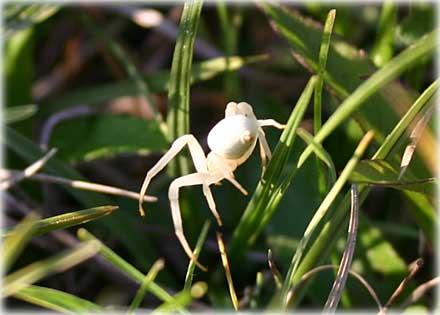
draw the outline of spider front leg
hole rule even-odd
[[[264,174],[266,168],[267,160],[270,160],[272,155],[271,152],[270,148],[267,142],[264,131],[260,128],[260,131],[258,137],[259,147],[260,151],[260,155],[262,163],[263,173]],[[258,120],[259,127],[261,127],[271,126],[276,128],[279,129],[283,129],[287,126],[286,125],[279,123],[273,119],[266,119],[262,120]]]
[[[169,188],[169,197],[175,231],[175,233],[182,246],[189,258],[195,262],[200,269],[206,271],[205,267],[199,263],[190,247],[188,242],[183,232],[183,227],[179,202],[179,188],[194,185],[203,185],[203,189],[209,205],[216,218],[221,226],[221,222],[219,216],[215,208],[215,204],[209,189],[209,185],[222,179],[221,175],[205,173],[194,173],[187,175],[175,179],[171,184]]]
[[[143,199],[146,193],[148,187],[152,178],[158,173],[182,150],[185,145],[188,145],[193,162],[197,172],[207,172],[207,164],[206,157],[200,145],[193,135],[183,135],[174,141],[170,148],[161,158],[148,172],[145,178],[140,192],[139,205],[139,211],[141,216],[144,216],[145,214],[143,207]]]

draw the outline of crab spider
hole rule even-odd
[[[235,179],[233,173],[237,167],[245,162],[253,151],[258,140],[263,169],[264,171],[267,160],[271,158],[271,152],[265,137],[262,127],[272,126],[282,130],[285,126],[271,119],[258,120],[254,114],[251,106],[245,102],[229,102],[226,107],[225,117],[212,128],[208,135],[208,145],[211,151],[206,157],[201,146],[194,136],[190,134],[181,136],[172,143],[171,148],[162,157],[148,172],[145,178],[140,192],[139,207],[140,215],[144,215],[142,204],[143,198],[152,178],[159,172],[187,145],[196,170],[194,173],[177,178],[170,184],[168,196],[169,197],[175,231],[177,237],[186,253],[202,270],[207,270],[196,259],[184,235],[179,202],[179,189],[186,186],[201,185],[209,207],[219,226],[223,225],[221,219],[216,209],[216,205],[209,186],[218,183],[224,179],[229,181],[245,195],[249,194]]]

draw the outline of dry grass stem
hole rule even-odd
[[[234,288],[231,274],[227,255],[221,233],[217,232],[216,235],[219,248],[221,255],[222,262],[225,272],[228,284],[230,294],[233,305],[236,311],[237,309],[238,311],[238,301],[235,290]]]

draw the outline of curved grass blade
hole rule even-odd
[[[80,228],[77,233],[78,238],[82,241],[85,242],[92,240],[99,242],[100,246],[99,254],[102,256],[110,263],[125,274],[141,285],[144,281],[146,276],[132,265],[125,260],[104,244],[93,235],[84,228]],[[177,303],[172,296],[167,293],[167,292],[154,282],[150,281],[147,286],[147,290],[161,300],[167,302],[173,303]]]
[[[50,288],[32,285],[31,285],[14,293],[14,297],[33,304],[62,313],[73,314],[93,313],[97,312],[101,313],[105,310],[100,306],[90,301],[83,299],[71,294]]]
[[[145,277],[141,284],[141,286],[137,292],[135,297],[130,305],[129,310],[128,308],[128,313],[131,314],[138,308],[142,301],[147,291],[149,284],[153,281],[154,281],[157,275],[161,269],[163,269],[164,265],[164,261],[162,259],[158,259],[153,265]]]
[[[31,213],[16,226],[8,236],[4,239],[3,246],[3,265],[4,271],[7,271],[22,251],[33,234],[32,233],[34,228],[37,223],[37,216]]]
[[[174,51],[170,76],[170,82],[168,92],[168,112],[167,116],[168,134],[168,140],[171,142],[180,136],[190,133],[190,84],[193,55],[193,49],[196,37],[202,6],[202,0],[187,0],[185,2],[179,26],[179,30],[177,40]],[[170,163],[168,167],[168,173],[173,177],[189,172],[189,164],[187,159],[182,156],[178,156],[175,160]]]
[[[80,245],[44,260],[33,263],[7,276],[4,280],[4,286],[2,294],[5,297],[15,293],[20,290],[41,279],[52,274],[64,271],[88,259],[93,256],[99,251],[100,245],[97,241],[90,241]]]
[[[204,224],[201,231],[194,250],[194,255],[197,260],[199,256],[199,255],[204,244],[206,240],[207,234],[209,230],[210,225],[210,221],[208,219]],[[194,260],[192,258],[189,263],[185,279],[184,288],[184,290],[190,290],[190,289],[192,285],[193,277],[196,264]]]
[[[346,219],[348,210],[350,207],[350,197],[348,193],[336,208],[331,219],[324,226],[317,237],[313,242],[300,264],[291,282],[295,283],[299,281],[303,275],[326,258],[329,254],[334,245]],[[406,131],[420,112],[429,105],[432,98],[438,87],[438,79],[424,91],[402,118],[385,140],[373,156],[373,159],[387,159],[395,146],[400,139],[405,136]],[[430,240],[433,240],[433,231],[436,221],[437,221],[434,210],[426,201],[415,196],[415,201],[422,204],[421,209],[427,209],[417,214],[420,224]],[[370,190],[362,185],[359,188],[359,204],[362,204]],[[295,300],[298,304],[304,293],[304,288]]]
[[[309,223],[306,229],[298,247],[293,257],[281,291],[281,296],[283,305],[286,304],[287,295],[293,284],[302,257],[304,257],[306,247],[311,238],[312,235],[332,205],[358,163],[361,157],[365,152],[368,146],[373,139],[374,133],[370,130],[362,139],[358,145],[351,159],[349,160],[341,174],[329,192],[316,211]]]
[[[243,256],[245,249],[253,244],[262,229],[273,214],[287,187],[290,183],[291,177],[296,173],[296,169],[292,171],[290,177],[284,180],[281,179],[281,174],[283,169],[286,165],[295,140],[297,130],[312,96],[317,77],[313,76],[309,81],[303,91],[288,120],[287,125],[281,136],[278,144],[263,176],[259,183],[246,208],[239,223],[234,232],[230,245],[230,256],[232,261],[237,261]]]
[[[32,104],[27,104],[29,105],[22,105],[10,107],[5,108],[4,117],[4,122],[8,124],[13,123],[24,120],[31,117],[38,111],[38,107],[36,105]]]
[[[85,103],[89,106],[94,105],[124,96],[136,95],[137,91],[135,84],[132,80],[126,80],[113,83],[103,84],[88,88],[83,88],[69,92],[57,98],[50,100],[46,100],[40,111],[45,115],[61,110],[63,108]],[[205,81],[225,72],[234,71],[239,69],[245,65],[267,59],[267,55],[253,55],[255,56],[241,57],[237,56],[213,58],[209,60],[193,64],[191,71],[191,84],[200,81]],[[150,93],[154,93],[166,91],[170,85],[170,69],[142,77],[150,89]]]

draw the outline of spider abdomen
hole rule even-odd
[[[236,159],[244,155],[249,149],[255,145],[258,132],[258,126],[255,120],[243,115],[234,115],[223,119],[214,126],[208,135],[208,145],[212,152],[226,159]]]

